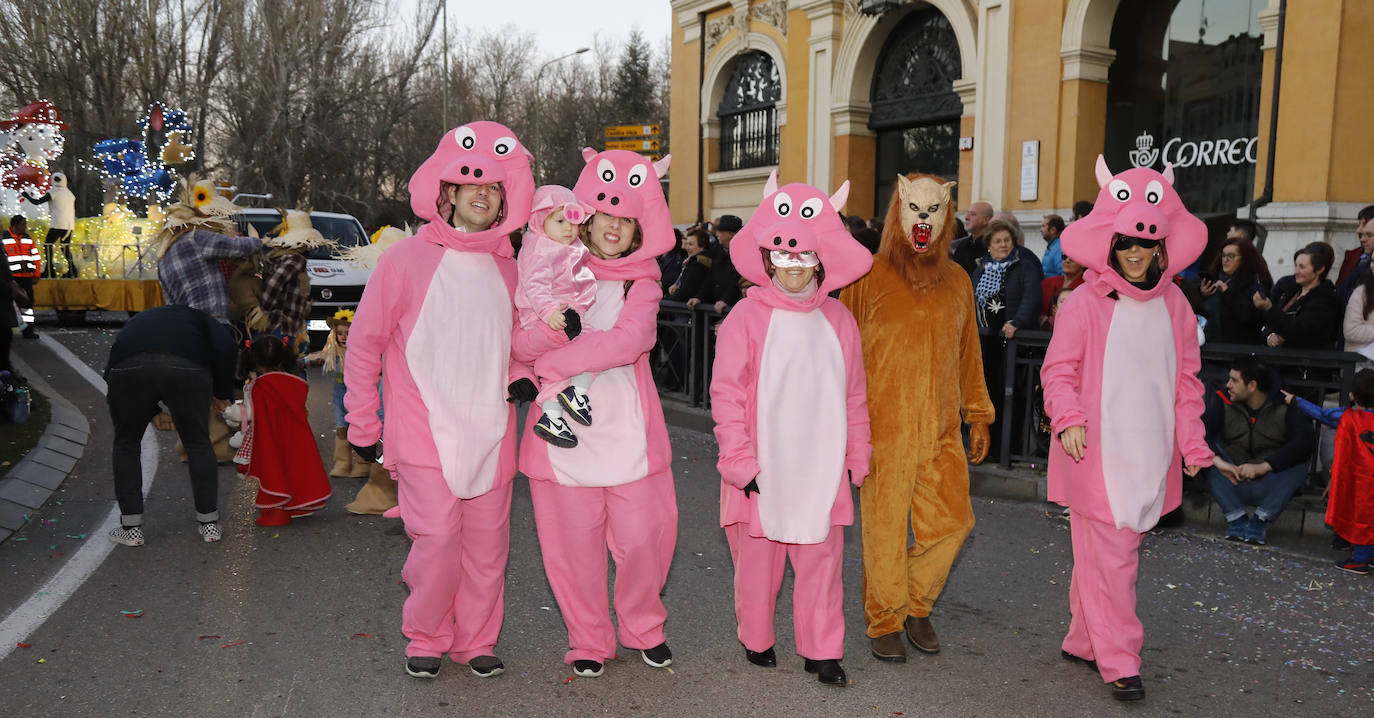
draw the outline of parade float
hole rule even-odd
[[[77,218],[67,238],[59,242],[46,242],[48,233],[47,209],[19,198],[44,194],[52,186],[46,164],[62,154],[62,130],[68,128],[52,104],[41,100],[26,107],[1,124],[7,145],[0,163],[4,171],[0,204],[6,215],[22,213],[30,217],[31,236],[44,243],[44,280],[35,287],[35,306],[65,313],[89,310],[138,311],[164,303],[156,271],[154,238],[164,221],[162,207],[177,186],[176,166],[195,158],[191,143],[193,130],[183,111],[154,102],[136,123],[142,132],[139,138],[108,138],[95,143],[91,149],[92,159],[80,161],[85,168],[97,171],[103,180],[106,200],[99,216]]]

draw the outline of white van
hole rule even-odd
[[[360,222],[353,215],[325,212],[311,212],[312,226],[326,238],[335,241],[337,248],[324,247],[311,250],[306,256],[311,289],[311,304],[308,326],[312,346],[321,347],[328,328],[325,320],[341,309],[356,309],[372,269],[356,267],[338,259],[338,252],[349,248],[368,244],[369,239]],[[242,210],[235,217],[244,234],[250,224],[259,236],[265,236],[281,224],[281,215],[274,209],[251,208]]]

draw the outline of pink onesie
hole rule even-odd
[[[1162,173],[1138,167],[1113,177],[1100,156],[1096,173],[1101,189],[1092,213],[1063,231],[1063,252],[1087,268],[1084,287],[1070,295],[1059,312],[1041,374],[1046,408],[1056,436],[1073,425],[1087,428],[1084,459],[1076,463],[1056,440],[1049,455],[1049,499],[1070,508],[1074,567],[1070,590],[1071,624],[1062,649],[1081,658],[1096,661],[1104,681],[1139,675],[1143,628],[1134,611],[1139,542],[1163,513],[1180,506],[1182,465],[1211,465],[1212,452],[1204,441],[1202,384],[1195,376],[1201,367],[1195,316],[1172,277],[1197,259],[1206,244],[1206,226],[1187,212],[1174,189],[1172,167]],[[1115,233],[1160,241],[1163,276],[1151,290],[1133,286],[1108,265]]]
[[[579,201],[593,210],[638,220],[644,241],[638,250],[614,259],[589,258],[588,263],[597,279],[595,300],[583,318],[583,332],[573,341],[541,324],[516,333],[512,354],[520,360],[532,362],[541,382],[558,382],[584,371],[596,372],[597,422],[578,430],[579,444],[572,449],[555,448],[533,436],[533,421],[527,422],[520,453],[520,469],[529,478],[544,566],[567,627],[570,648],[564,661],[591,660],[603,663],[616,654],[616,632],[610,620],[607,587],[607,549],[616,560],[615,604],[621,646],[642,650],[665,643],[666,612],[661,597],[676,543],[677,515],[668,436],[647,356],[656,339],[658,305],[662,295],[655,257],[671,249],[675,240],[658,178],[666,171],[670,156],[655,164],[629,151],[596,152],[583,150],[587,163],[574,190]]]
[[[807,184],[790,184],[778,191],[775,172],[766,186],[764,201],[730,246],[731,258],[740,274],[756,284],[720,326],[710,390],[722,481],[720,521],[726,532],[734,564],[735,603],[739,640],[751,651],[762,652],[774,646],[774,608],[788,558],[794,567],[794,629],[798,654],[813,660],[841,659],[843,652],[843,526],[853,524],[853,501],[849,485],[860,486],[867,475],[871,450],[861,342],[856,322],[845,306],[827,294],[858,279],[872,266],[872,256],[845,231],[837,212],[847,194],[847,182],[833,199]],[[796,296],[785,292],[767,275],[761,250],[816,251],[825,280]],[[755,480],[759,493],[747,496],[742,489]]]
[[[512,483],[516,461],[515,410],[507,400],[507,387],[514,379],[531,377],[529,369],[511,360],[510,344],[514,325],[515,264],[509,234],[527,221],[534,187],[527,153],[508,128],[482,120],[450,130],[409,182],[412,211],[429,223],[382,254],[366,287],[351,328],[345,371],[349,443],[368,447],[384,436],[384,464],[398,476],[399,511],[413,543],[402,574],[411,590],[403,609],[403,631],[409,639],[408,656],[450,656],[461,663],[492,652],[501,627]],[[500,184],[504,207],[495,225],[486,231],[464,232],[447,224],[448,205],[440,184]],[[377,418],[379,376],[385,393],[385,427]]]

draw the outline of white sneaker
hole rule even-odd
[[[557,399],[569,416],[579,423],[589,427],[592,423],[591,404],[588,396],[584,394],[579,394],[574,387],[570,386],[558,394]]]
[[[136,547],[144,545],[144,536],[140,525],[126,528],[121,526],[111,530],[108,536],[110,541],[127,546]]]
[[[222,539],[222,533],[218,522],[208,522],[199,524],[198,530],[204,542],[216,542]]]
[[[553,418],[544,413],[538,420],[533,431],[535,435],[556,446],[570,448],[577,446],[578,441],[568,425],[562,418]]]

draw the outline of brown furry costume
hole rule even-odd
[[[971,283],[966,273],[948,257],[954,224],[949,187],[933,177],[914,174],[899,178],[886,218],[881,246],[870,274],[841,293],[860,326],[867,375],[873,450],[871,474],[860,491],[864,566],[864,602],[868,637],[878,639],[911,627],[909,620],[928,617],[946,582],[950,568],[974,522],[970,500],[967,461],[980,462],[986,455],[994,410],[984,382]],[[971,424],[972,450],[966,459],[961,438],[961,421]],[[916,541],[907,544],[908,518]],[[875,641],[875,655],[892,661],[905,658],[879,655]],[[928,641],[923,650],[934,652]]]

